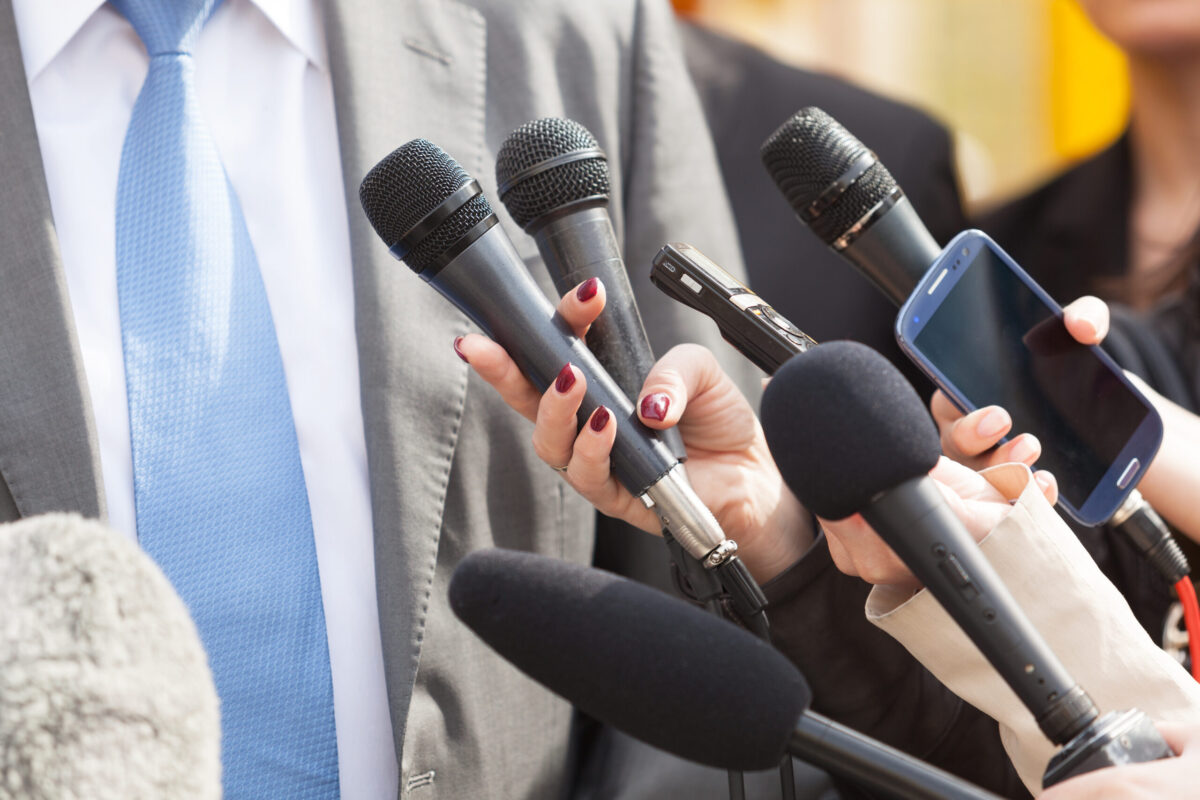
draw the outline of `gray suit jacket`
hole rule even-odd
[[[728,367],[751,382],[748,369],[720,344],[715,329],[653,290],[646,277],[651,256],[670,238],[691,241],[728,268],[741,271],[736,238],[698,103],[684,73],[667,4],[658,0],[504,0],[350,0],[328,3],[326,27],[351,225],[361,386],[375,529],[377,584],[388,690],[404,797],[559,797],[571,778],[570,708],[503,663],[452,617],[444,595],[451,570],[465,553],[488,545],[528,549],[583,562],[592,558],[596,515],[531,452],[529,427],[451,353],[451,340],[470,329],[469,321],[388,255],[359,210],[356,186],[366,170],[400,143],[421,135],[439,144],[479,179],[519,249],[548,293],[553,291],[531,240],[516,228],[497,201],[493,167],[497,148],[513,127],[540,116],[565,115],[586,124],[607,151],[613,179],[613,216],[650,335],[660,351],[675,340],[701,341],[725,352]],[[104,517],[104,497],[94,422],[56,239],[10,4],[0,0],[0,238],[0,521],[56,510]]]

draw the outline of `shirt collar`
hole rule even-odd
[[[103,0],[59,0],[53,3],[42,0],[13,0],[12,4],[27,81],[32,82],[76,34],[97,9],[103,4]]]
[[[326,69],[326,51],[324,33],[319,4],[320,0],[252,0],[253,3],[290,42],[316,67],[322,70]],[[231,3],[236,0],[224,0]]]
[[[27,81],[32,82],[78,32],[92,15],[104,4],[104,0],[13,0],[13,8]],[[253,3],[288,40],[317,68],[324,70],[326,66],[325,45],[318,4],[319,0],[241,0]]]

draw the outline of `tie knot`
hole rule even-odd
[[[172,52],[190,53],[202,27],[222,0],[110,0],[112,6],[129,21],[142,41],[151,57]]]

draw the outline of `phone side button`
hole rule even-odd
[[[1122,489],[1127,488],[1138,473],[1140,469],[1140,462],[1137,458],[1133,458],[1129,463],[1117,481],[1117,488]]]

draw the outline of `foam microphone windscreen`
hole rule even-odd
[[[204,650],[186,608],[158,567],[133,543],[99,523],[57,513],[0,526],[0,798],[88,798],[92,800],[215,800],[221,796],[220,735],[217,697]]]
[[[532,554],[488,549],[471,554],[457,567],[450,585],[450,603],[457,616],[498,653],[534,679],[590,715],[646,743],[688,759],[719,768],[743,770],[767,769],[780,763],[789,736],[811,698],[803,677],[782,654],[746,631],[665,594],[605,572]]]
[[[825,519],[840,519],[864,509],[873,497],[912,478],[924,475],[937,464],[941,451],[938,433],[917,392],[886,358],[865,345],[848,341],[826,342],[790,359],[773,377],[763,394],[761,419],[771,453],[786,483],[806,508]]]

